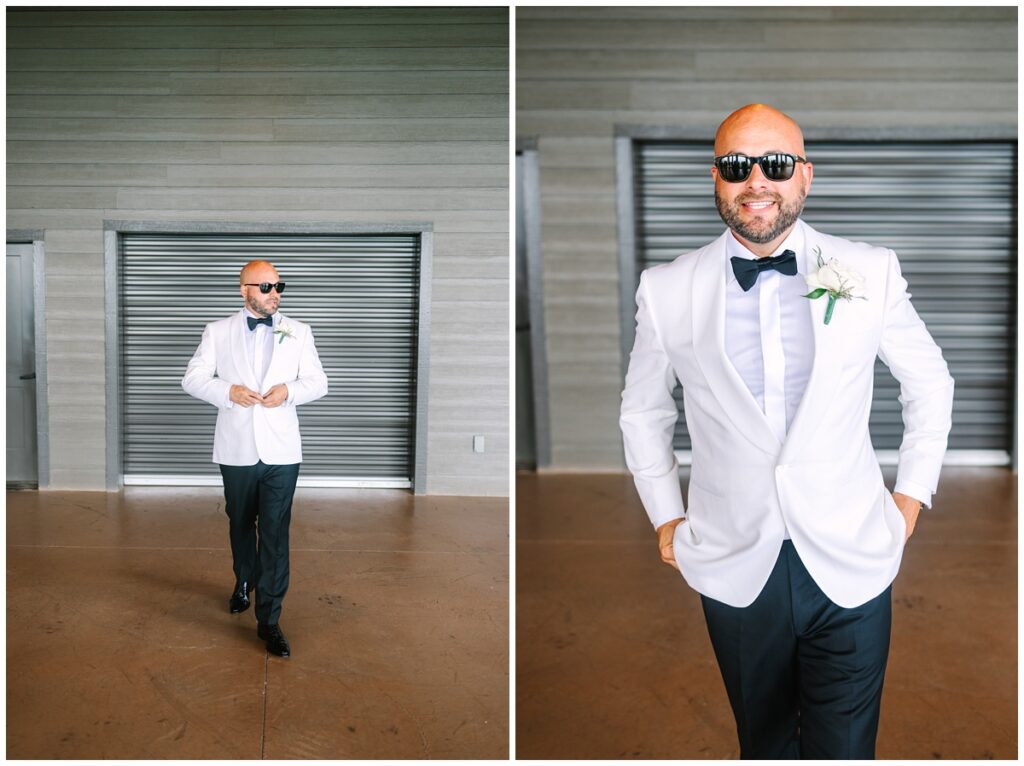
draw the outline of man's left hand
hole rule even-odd
[[[288,390],[286,384],[277,384],[267,392],[263,394],[262,406],[269,408],[277,407],[285,402],[288,396]]]
[[[913,532],[922,504],[921,502],[911,497],[895,491],[892,496],[904,518],[906,522],[906,534],[905,543],[909,538]]]

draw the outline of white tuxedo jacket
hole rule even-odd
[[[935,491],[950,429],[954,383],[940,351],[912,306],[894,251],[821,234],[802,222],[806,254],[818,247],[826,260],[833,258],[864,275],[866,300],[838,300],[829,325],[823,323],[828,296],[810,301],[814,339],[814,362],[806,390],[784,441],[780,443],[766,417],[725,353],[726,234],[705,247],[643,272],[637,294],[637,326],[622,398],[621,418],[626,460],[653,525],[686,516],[675,529],[674,554],[685,580],[698,592],[735,607],[747,606],[757,597],[772,571],[786,531],[808,571],[825,594],[839,606],[854,608],[882,592],[896,576],[904,546],[905,522],[884,482],[868,433],[875,358],[880,356],[900,383],[905,430],[899,457],[899,480]],[[686,420],[692,442],[692,463],[687,504],[684,510],[672,438],[678,415],[672,393],[677,377],[683,388]]]
[[[232,316],[210,323],[205,327],[200,345],[189,363],[181,385],[188,394],[218,407],[214,442],[213,463],[238,466],[254,465],[259,461],[269,464],[294,464],[302,461],[301,443],[296,406],[315,400],[327,394],[327,380],[316,351],[312,332],[308,325],[278,313],[274,315],[274,330],[287,329],[291,336],[274,336],[272,358],[263,381],[257,380],[246,350],[246,312],[242,310]],[[258,404],[248,407],[235,404],[228,407],[230,387],[237,383],[262,394],[281,382],[288,386],[290,402],[274,408],[266,408]]]

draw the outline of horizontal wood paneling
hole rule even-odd
[[[799,80],[811,70],[826,80],[857,81],[890,78],[895,81],[934,81],[939,55],[948,68],[947,79],[953,81],[1004,82],[1013,80],[1016,58],[1013,51],[982,51],[938,52],[930,50],[881,51],[866,57],[861,52],[818,50],[700,50],[653,50],[638,56],[635,51],[593,50],[539,50],[517,60],[517,76],[524,79],[563,82],[581,80],[600,80],[608,82],[639,81],[666,83],[697,81],[705,83],[741,80],[784,83]]]
[[[373,23],[266,26],[206,25],[115,27],[90,26],[86,35],[74,26],[22,26],[8,38],[8,48],[34,50],[103,48],[112,50],[129,49],[197,49],[348,48],[396,48],[429,45],[455,47],[507,46],[507,26],[500,20],[493,23],[447,25],[442,39],[435,34],[430,23],[384,25]]]
[[[449,8],[442,13],[422,8],[386,8],[347,8],[343,17],[334,9],[303,8],[289,9],[247,9],[243,12],[227,9],[203,10],[201,14],[194,9],[161,9],[157,11],[126,8],[102,10],[67,10],[62,12],[56,23],[62,26],[83,27],[110,26],[155,28],[178,27],[227,26],[237,28],[253,26],[276,27],[288,26],[359,25],[426,24],[432,26],[467,24],[495,23],[495,10],[486,8]],[[35,26],[53,26],[53,11],[37,11],[20,9],[8,11],[7,22],[9,28],[18,29]]]
[[[635,23],[639,21],[727,21],[738,25],[746,21],[793,22],[822,21],[922,21],[922,13],[919,7],[884,7],[875,5],[860,7],[830,7],[802,5],[760,7],[752,6],[740,10],[733,6],[691,6],[683,10],[668,5],[656,7],[637,7],[620,5],[607,7],[590,7],[583,9],[562,6],[520,8],[516,20],[577,22],[581,19]],[[1008,18],[1006,8],[978,6],[928,7],[927,21],[956,21],[965,20],[977,22],[994,21],[1006,22]]]
[[[428,222],[434,229],[431,383],[428,454],[428,493],[497,494],[508,493],[508,10],[504,8],[419,8],[9,10],[7,72],[8,227],[46,231],[51,474],[55,488],[102,488],[105,473],[103,220],[358,223]],[[489,449],[482,456],[472,452],[472,436],[483,433]]]
[[[213,207],[226,212],[245,211],[261,204],[280,211],[303,210],[331,211],[340,208],[351,210],[375,210],[380,204],[373,194],[381,192],[370,187],[361,189],[329,187],[290,189],[275,187],[256,188],[240,185],[235,187],[175,189],[177,188],[123,187],[97,190],[91,187],[58,187],[54,186],[8,187],[7,198],[13,208],[55,206],[66,208],[111,209],[127,210],[173,208],[179,211],[207,210]],[[432,196],[410,190],[390,191],[395,205],[413,214],[440,210],[507,210],[507,189],[462,189],[436,188]]]
[[[10,118],[7,122],[8,140],[37,140],[74,141],[86,136],[91,140],[118,141],[218,141],[231,142],[279,140],[289,142],[389,141],[402,142],[495,141],[507,136],[507,117],[457,117],[392,119],[377,116],[364,119],[337,117],[300,119],[284,118],[211,118],[177,119],[129,118],[117,120],[93,117],[71,118]]]
[[[414,187],[446,187],[457,181],[460,187],[493,187],[497,180],[507,173],[507,165],[463,165],[457,171],[435,165],[389,165],[335,165],[313,164],[291,166],[287,177],[282,179],[279,165],[250,165],[233,168],[226,179],[223,166],[210,164],[201,165],[115,164],[82,163],[78,164],[8,164],[7,182],[13,186],[45,185],[58,181],[66,185],[87,186],[102,183],[121,186],[201,187],[206,186],[224,187],[225,182],[242,187],[312,188],[344,185],[349,188]]]
[[[53,94],[80,95],[178,95],[185,96],[208,95],[253,96],[328,96],[370,94],[426,95],[493,94],[508,92],[508,75],[504,69],[473,71],[456,69],[436,71],[405,71],[400,79],[388,71],[342,71],[285,73],[273,72],[166,72],[110,72],[99,78],[92,72],[66,72],[57,80],[48,72],[20,72],[15,85],[8,84],[8,93],[40,95]]]
[[[855,128],[878,135],[965,136],[1012,130],[1017,120],[1016,47],[1017,9],[1009,7],[823,7],[811,6],[735,7],[689,6],[523,7],[517,8],[517,136],[536,140],[540,166],[541,242],[553,468],[618,469],[624,465],[617,419],[623,375],[620,345],[614,139],[617,126],[637,126],[712,136],[726,114],[747,103],[768,102],[791,114],[806,130],[839,131]]]
[[[210,72],[237,71],[243,72],[346,71],[380,71],[486,69],[499,70],[508,66],[507,49],[495,46],[466,48],[448,47],[412,47],[387,49],[371,48],[336,49],[329,48],[257,49],[218,50],[212,49],[133,49],[130,54],[104,49],[46,49],[42,51],[10,49],[7,56],[7,71],[103,71]]]
[[[98,117],[108,119],[172,118],[186,112],[194,119],[236,119],[254,117],[267,117],[279,119],[314,119],[333,114],[356,114],[361,119],[379,118],[398,119],[413,117],[437,118],[447,116],[455,112],[464,117],[489,117],[508,102],[505,94],[416,95],[412,94],[315,96],[268,96],[262,97],[221,95],[113,96],[90,95],[80,96],[62,94],[50,95],[10,95],[7,100],[7,117],[24,118]]]
[[[517,98],[517,107],[525,111],[558,109],[566,111],[578,109],[593,112],[624,110],[646,113],[684,114],[684,104],[699,104],[703,111],[731,111],[737,94],[763,94],[763,80],[738,80],[725,87],[719,82],[666,83],[662,82],[611,82],[592,92],[580,88],[577,83],[535,83]],[[787,103],[791,110],[819,110],[823,103],[841,103],[845,109],[881,112],[893,109],[964,112],[990,109],[995,105],[1014,105],[1016,101],[1016,83],[1012,81],[993,83],[975,83],[952,89],[948,83],[897,82],[878,92],[866,90],[861,82],[818,82],[807,83],[781,82],[773,85],[771,96],[776,100]]]
[[[291,141],[369,141],[373,140],[390,141],[431,141],[442,142],[458,140],[473,141],[497,141],[507,136],[508,128],[507,117],[450,117],[433,119],[421,118],[396,120],[384,118],[348,119],[279,119],[274,121],[274,136],[276,140]]]
[[[507,141],[400,142],[372,141],[335,142],[329,143],[273,142],[224,145],[220,142],[180,141],[150,141],[135,143],[100,141],[13,141],[8,137],[8,149],[19,163],[29,163],[41,167],[49,163],[84,164],[91,163],[178,164],[201,163],[205,166],[226,164],[239,169],[252,164],[286,165],[290,166],[330,164],[352,166],[383,164],[393,166],[413,164],[442,166],[474,164],[507,165]]]
[[[720,50],[794,49],[837,50],[854,48],[865,51],[899,49],[943,50],[1010,49],[1016,42],[1016,27],[1011,24],[975,23],[965,22],[931,23],[921,20],[896,25],[890,22],[767,20],[757,24],[742,23],[741,41],[737,42],[737,21],[714,21],[682,19],[623,22],[619,20],[579,21],[570,24],[530,19],[527,13],[517,16],[517,45],[520,50],[538,49],[624,49],[644,51],[655,49]],[[564,28],[571,25],[576,34],[566,34]]]

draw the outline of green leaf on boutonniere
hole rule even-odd
[[[802,297],[804,297],[812,299],[816,299],[821,297],[828,292],[825,288],[818,288],[807,294]]]

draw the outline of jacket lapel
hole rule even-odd
[[[692,285],[692,310],[694,354],[712,392],[735,425],[736,429],[762,450],[773,455],[777,454],[781,445],[763,412],[727,356],[725,348],[726,280],[726,234],[705,248],[699,256]]]
[[[238,312],[232,325],[230,342],[232,359],[236,370],[240,372],[246,387],[254,391],[258,390],[259,384],[253,371],[252,361],[247,355],[247,337],[245,333],[249,332],[245,321],[246,313],[244,309]]]
[[[822,419],[833,400],[842,368],[842,338],[845,327],[843,316],[842,305],[837,305],[829,324],[823,324],[829,297],[824,296],[814,300],[809,300],[814,344],[814,356],[811,372],[802,398],[786,436],[778,462],[782,464],[790,462],[795,458],[802,445],[809,443],[808,436]],[[805,274],[817,269],[815,247],[821,248],[822,244],[816,231],[801,221],[805,233],[804,266],[797,278],[803,279]],[[823,258],[836,257],[822,250]]]

